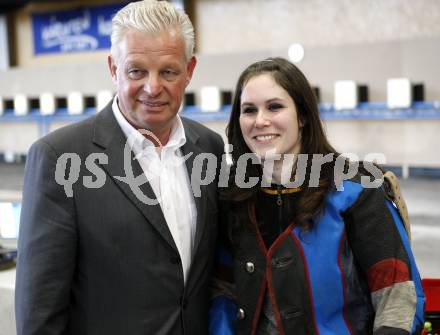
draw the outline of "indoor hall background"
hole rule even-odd
[[[206,124],[223,135],[228,113],[228,104],[215,112],[201,112],[202,88],[215,86],[221,91],[231,93],[239,74],[245,66],[256,60],[271,56],[287,57],[287,49],[292,42],[304,45],[305,57],[298,65],[305,73],[314,87],[319,88],[320,102],[325,114],[325,126],[332,142],[340,152],[355,152],[362,158],[367,152],[383,152],[387,158],[387,163],[399,173],[409,178],[402,180],[403,193],[407,201],[413,228],[413,246],[420,268],[422,277],[440,278],[440,266],[437,260],[440,253],[440,156],[437,149],[440,138],[440,63],[440,0],[309,0],[195,0],[180,2],[189,9],[196,29],[198,63],[193,80],[188,88],[194,108],[184,108],[183,113]],[[15,8],[16,0],[7,10],[3,8],[0,15],[0,98],[10,103],[18,93],[35,99],[46,91],[65,98],[71,91],[79,91],[88,97],[102,90],[115,91],[106,66],[107,50],[45,55],[33,55],[32,14],[65,10],[92,5],[98,6],[119,2],[110,0],[78,1],[47,1],[23,1],[23,6]],[[85,117],[88,113],[72,116],[57,112],[43,120],[32,113],[26,116],[16,116],[8,110],[0,118],[0,197],[0,201],[20,201],[25,154],[31,143],[37,138],[47,132]],[[411,112],[403,115],[386,107],[388,78],[405,77],[416,83],[424,83],[424,101],[432,104],[428,112],[410,107]],[[352,80],[368,87],[369,104],[383,104],[372,113],[372,107],[338,111],[331,109],[335,99],[334,83],[339,80]],[[0,272],[0,335],[14,334],[13,299],[14,271]]]

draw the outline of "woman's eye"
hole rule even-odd
[[[284,107],[280,104],[270,104],[268,107],[269,110],[272,111],[276,111]]]
[[[254,113],[258,110],[254,107],[247,107],[243,108],[241,112],[243,114],[247,114]]]

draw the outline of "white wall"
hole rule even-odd
[[[322,102],[333,102],[333,82],[342,79],[352,79],[368,85],[370,90],[370,101],[386,101],[386,80],[391,77],[405,76],[425,84],[426,101],[440,100],[440,4],[440,0],[221,0],[197,0],[196,5],[196,30],[199,62],[193,79],[188,89],[194,92],[207,85],[217,85],[224,89],[232,90],[240,72],[251,62],[270,56],[287,56],[287,46],[294,41],[305,44],[305,58],[299,65],[314,86],[321,87]],[[79,90],[87,94],[93,94],[103,89],[114,90],[107,68],[106,52],[76,55],[33,57],[26,66],[2,72],[0,76],[0,95],[9,98],[18,93],[36,95],[50,90],[56,94],[66,94],[70,91]],[[29,15],[34,10],[48,10],[54,5],[44,4],[27,7],[17,13],[17,32],[19,50],[29,58],[29,49],[32,44]],[[111,0],[95,0],[92,2],[108,2]],[[85,2],[77,0],[73,3]]]
[[[320,86],[322,102],[333,102],[333,85],[336,80],[350,79],[368,85],[370,92],[370,102],[386,102],[386,82],[388,78],[404,76],[425,84],[425,100],[430,101],[440,101],[440,38],[435,38],[404,41],[384,42],[369,44],[315,47],[306,49],[304,60],[298,65],[304,72],[313,86]],[[59,94],[66,94],[70,91],[80,91],[86,94],[94,94],[102,89],[115,91],[107,66],[106,56],[102,56],[100,60],[95,60],[88,63],[59,65],[14,69],[1,73],[0,78],[0,95],[10,97],[18,93],[26,93],[30,95],[37,95],[49,91]],[[280,56],[287,57],[285,50],[249,52],[215,55],[198,54],[198,63],[192,80],[187,90],[197,92],[201,87],[215,85],[225,89],[233,90],[240,73],[249,63],[271,56]]]
[[[282,49],[294,42],[301,43],[307,47],[371,43],[435,37],[440,36],[440,0],[271,0],[197,0],[196,5],[199,52],[206,54],[230,53]]]

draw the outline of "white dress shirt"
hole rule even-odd
[[[190,269],[195,236],[197,213],[187,169],[180,148],[187,142],[182,122],[179,116],[177,115],[170,134],[169,140],[161,149],[156,147],[151,141],[147,139],[126,120],[119,109],[116,96],[112,105],[113,112],[119,125],[128,139],[134,139],[130,144],[133,152],[149,182],[160,205],[169,229],[179,252],[185,283]]]

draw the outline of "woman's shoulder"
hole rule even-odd
[[[327,202],[337,207],[341,210],[344,211],[354,206],[361,204],[365,204],[365,202],[378,201],[382,202],[386,201],[386,195],[384,187],[384,179],[382,171],[379,169],[373,173],[362,171],[358,171],[351,176],[344,175],[339,178],[335,175],[335,182],[333,190],[329,194],[327,198]]]

